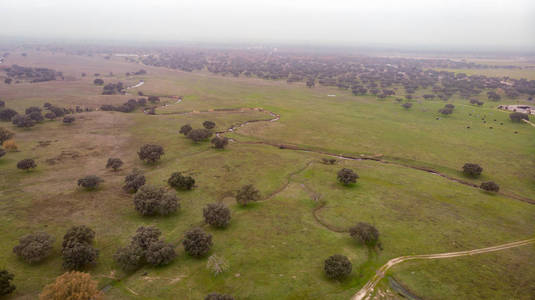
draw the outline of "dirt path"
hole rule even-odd
[[[530,238],[532,239],[523,240],[500,245],[477,249],[464,251],[422,255],[404,256],[399,257],[389,260],[387,263],[377,270],[376,274],[350,299],[355,300],[362,300],[371,298],[373,291],[376,286],[385,275],[386,272],[393,266],[403,262],[411,260],[434,259],[439,259],[473,255],[503,250],[527,245],[535,243],[535,238]]]

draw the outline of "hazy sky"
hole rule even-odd
[[[284,0],[89,0],[0,0],[0,36],[11,36],[116,40],[247,42],[281,42],[377,46],[402,46],[413,45],[435,47],[522,48],[526,50],[535,50],[535,0]]]

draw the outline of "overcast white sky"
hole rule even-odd
[[[0,36],[11,36],[116,40],[235,42],[286,42],[319,44],[404,46],[457,47],[521,48],[527,50],[535,50],[535,0],[307,0],[95,0],[0,0]]]

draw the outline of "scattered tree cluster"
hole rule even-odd
[[[126,113],[132,112],[138,108],[146,105],[146,99],[144,98],[140,98],[138,99],[130,99],[126,102],[121,105],[117,106],[112,105],[108,104],[103,105],[99,108],[103,111],[116,111]]]
[[[125,87],[122,82],[117,82],[119,83],[110,83],[104,86],[103,89],[102,94],[105,95],[109,95],[124,94],[125,92]]]
[[[210,130],[206,129],[191,129],[187,135],[188,138],[197,143],[208,139],[212,136],[212,132]]]
[[[49,81],[57,80],[58,78],[63,80],[63,73],[51,69],[45,68],[39,68],[25,67],[17,65],[13,65],[7,68],[1,69],[6,72],[7,78],[13,80],[22,81],[28,81],[32,83],[42,82]]]

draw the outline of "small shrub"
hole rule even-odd
[[[100,183],[104,181],[99,177],[95,175],[89,175],[87,176],[82,178],[78,180],[77,184],[79,186],[89,190],[97,188]]]
[[[463,173],[468,176],[475,177],[477,177],[482,173],[483,169],[482,167],[477,164],[471,163],[466,163],[463,167]]]
[[[212,136],[212,132],[206,129],[192,129],[187,135],[188,138],[197,143],[198,142],[206,140]]]
[[[216,126],[215,122],[209,121],[204,121],[202,125],[203,125],[204,128],[208,129],[212,129]]]
[[[448,115],[453,113],[453,108],[447,107],[445,107],[441,109],[440,108],[438,112],[444,115]]]
[[[212,246],[212,236],[199,228],[194,228],[186,233],[183,242],[184,249],[187,254],[191,256],[197,257],[201,257],[206,255],[210,250]]]
[[[4,296],[9,294],[13,292],[16,288],[17,287],[10,282],[14,280],[14,275],[6,270],[0,270],[0,296]]]
[[[338,181],[344,184],[344,185],[348,185],[356,182],[359,177],[352,169],[344,168],[338,172],[337,177]]]
[[[17,168],[22,170],[26,170],[27,171],[36,167],[37,167],[37,165],[33,159],[23,159],[17,163]]]
[[[499,190],[499,185],[492,181],[488,181],[490,182],[485,182],[481,183],[480,188],[486,191],[493,192],[498,192]]]
[[[352,269],[352,264],[346,256],[336,254],[332,256],[325,260],[324,267],[324,271],[328,278],[338,280],[344,279],[346,277],[351,273]]]
[[[170,177],[168,180],[168,184],[172,187],[179,190],[190,190],[194,187],[195,183],[195,180],[190,176],[185,176],[183,175],[179,172],[174,172]]]
[[[166,192],[163,188],[159,188],[152,186],[144,185],[138,190],[134,196],[134,202],[135,208],[140,214],[144,216],[163,215],[168,215],[177,211],[181,207],[176,196]]]
[[[0,127],[0,145],[1,145],[6,141],[11,139],[14,135],[14,133],[7,129]]]
[[[218,149],[222,149],[226,147],[228,145],[229,141],[230,140],[226,137],[222,137],[216,136],[211,141],[211,142],[214,146],[214,148]]]
[[[104,81],[102,79],[98,78],[94,80],[93,83],[98,86],[103,85],[104,83]]]
[[[330,158],[322,158],[322,163],[328,165],[334,165],[336,163],[336,159]]]
[[[129,193],[133,193],[137,192],[140,187],[144,185],[146,181],[145,177],[139,170],[135,169],[134,169],[132,173],[126,176],[124,180],[125,184],[123,186],[123,190]]]
[[[114,170],[112,171],[116,171],[123,165],[123,161],[121,159],[117,158],[109,158],[106,165],[106,168],[111,168]]]
[[[243,186],[243,187],[237,191],[236,200],[239,205],[245,206],[251,202],[257,201],[260,200],[260,192],[251,184]]]
[[[61,299],[70,300],[98,300],[102,299],[102,294],[98,288],[97,281],[93,280],[90,274],[86,273],[73,271],[74,272],[67,272],[57,277],[54,282],[44,287],[43,291],[39,296],[39,300],[57,300]]]
[[[227,261],[223,258],[213,254],[208,258],[207,265],[207,269],[215,276],[217,276],[225,272],[229,269],[229,265]]]
[[[23,237],[19,239],[19,244],[13,248],[13,252],[20,258],[25,261],[29,263],[33,263],[41,261],[47,257],[50,253],[53,247],[54,238],[48,234],[44,232],[40,232],[38,233],[30,234]]]
[[[163,154],[164,156],[164,151],[163,147],[159,145],[149,144],[144,144],[140,149],[138,153],[138,157],[141,158],[139,159],[148,163],[154,163],[160,159]]]
[[[15,141],[11,139],[10,139],[3,142],[2,145],[6,150],[11,151],[17,151],[18,149],[18,147]]]
[[[230,209],[221,203],[213,203],[207,205],[203,210],[203,215],[205,219],[205,222],[215,227],[222,228],[226,227],[229,223],[231,218],[231,214]]]
[[[157,241],[150,244],[146,252],[146,261],[150,264],[154,266],[160,266],[169,264],[176,256],[176,253],[174,249],[173,245],[170,244],[163,241]]]
[[[412,103],[408,102],[406,102],[402,104],[402,107],[406,109],[410,109],[412,107]]]
[[[230,295],[214,293],[210,293],[203,299],[206,300],[235,300],[233,299],[235,298]]]
[[[71,124],[75,121],[75,117],[71,116],[65,116],[63,119],[63,123],[66,124]]]
[[[364,244],[368,246],[374,246],[378,242],[379,236],[379,231],[375,227],[370,224],[362,222],[360,222],[355,226],[350,228],[349,231],[351,237],[357,241]]]

